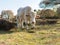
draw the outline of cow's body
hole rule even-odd
[[[27,27],[25,28],[29,29],[28,24],[31,24],[33,28],[34,26],[35,28],[35,22],[36,24],[35,20],[35,16],[36,17],[32,11],[31,12],[31,7],[28,6],[24,8],[19,8],[17,12],[17,23],[18,25],[16,26],[23,28]],[[23,24],[25,21],[25,27]]]

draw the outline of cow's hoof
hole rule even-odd
[[[24,30],[26,28],[21,28],[19,29]]]
[[[30,33],[35,33],[35,31],[29,30],[27,31]]]
[[[30,28],[33,29],[35,29],[35,27]]]
[[[26,28],[21,28],[23,30]]]
[[[31,30],[29,28],[26,30]]]
[[[28,27],[27,30],[30,30]]]

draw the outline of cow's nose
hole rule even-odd
[[[25,15],[28,17],[30,15]]]
[[[34,24],[34,22],[31,23]]]

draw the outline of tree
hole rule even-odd
[[[60,19],[60,7],[58,7],[56,13],[57,13],[57,17],[59,17]]]
[[[60,0],[44,0],[39,3],[39,7],[44,9],[49,8],[55,8],[53,7],[59,4],[60,4]]]

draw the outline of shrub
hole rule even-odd
[[[14,23],[12,23],[8,21],[1,19],[0,20],[0,30],[4,30],[7,31],[15,27],[17,25]]]

